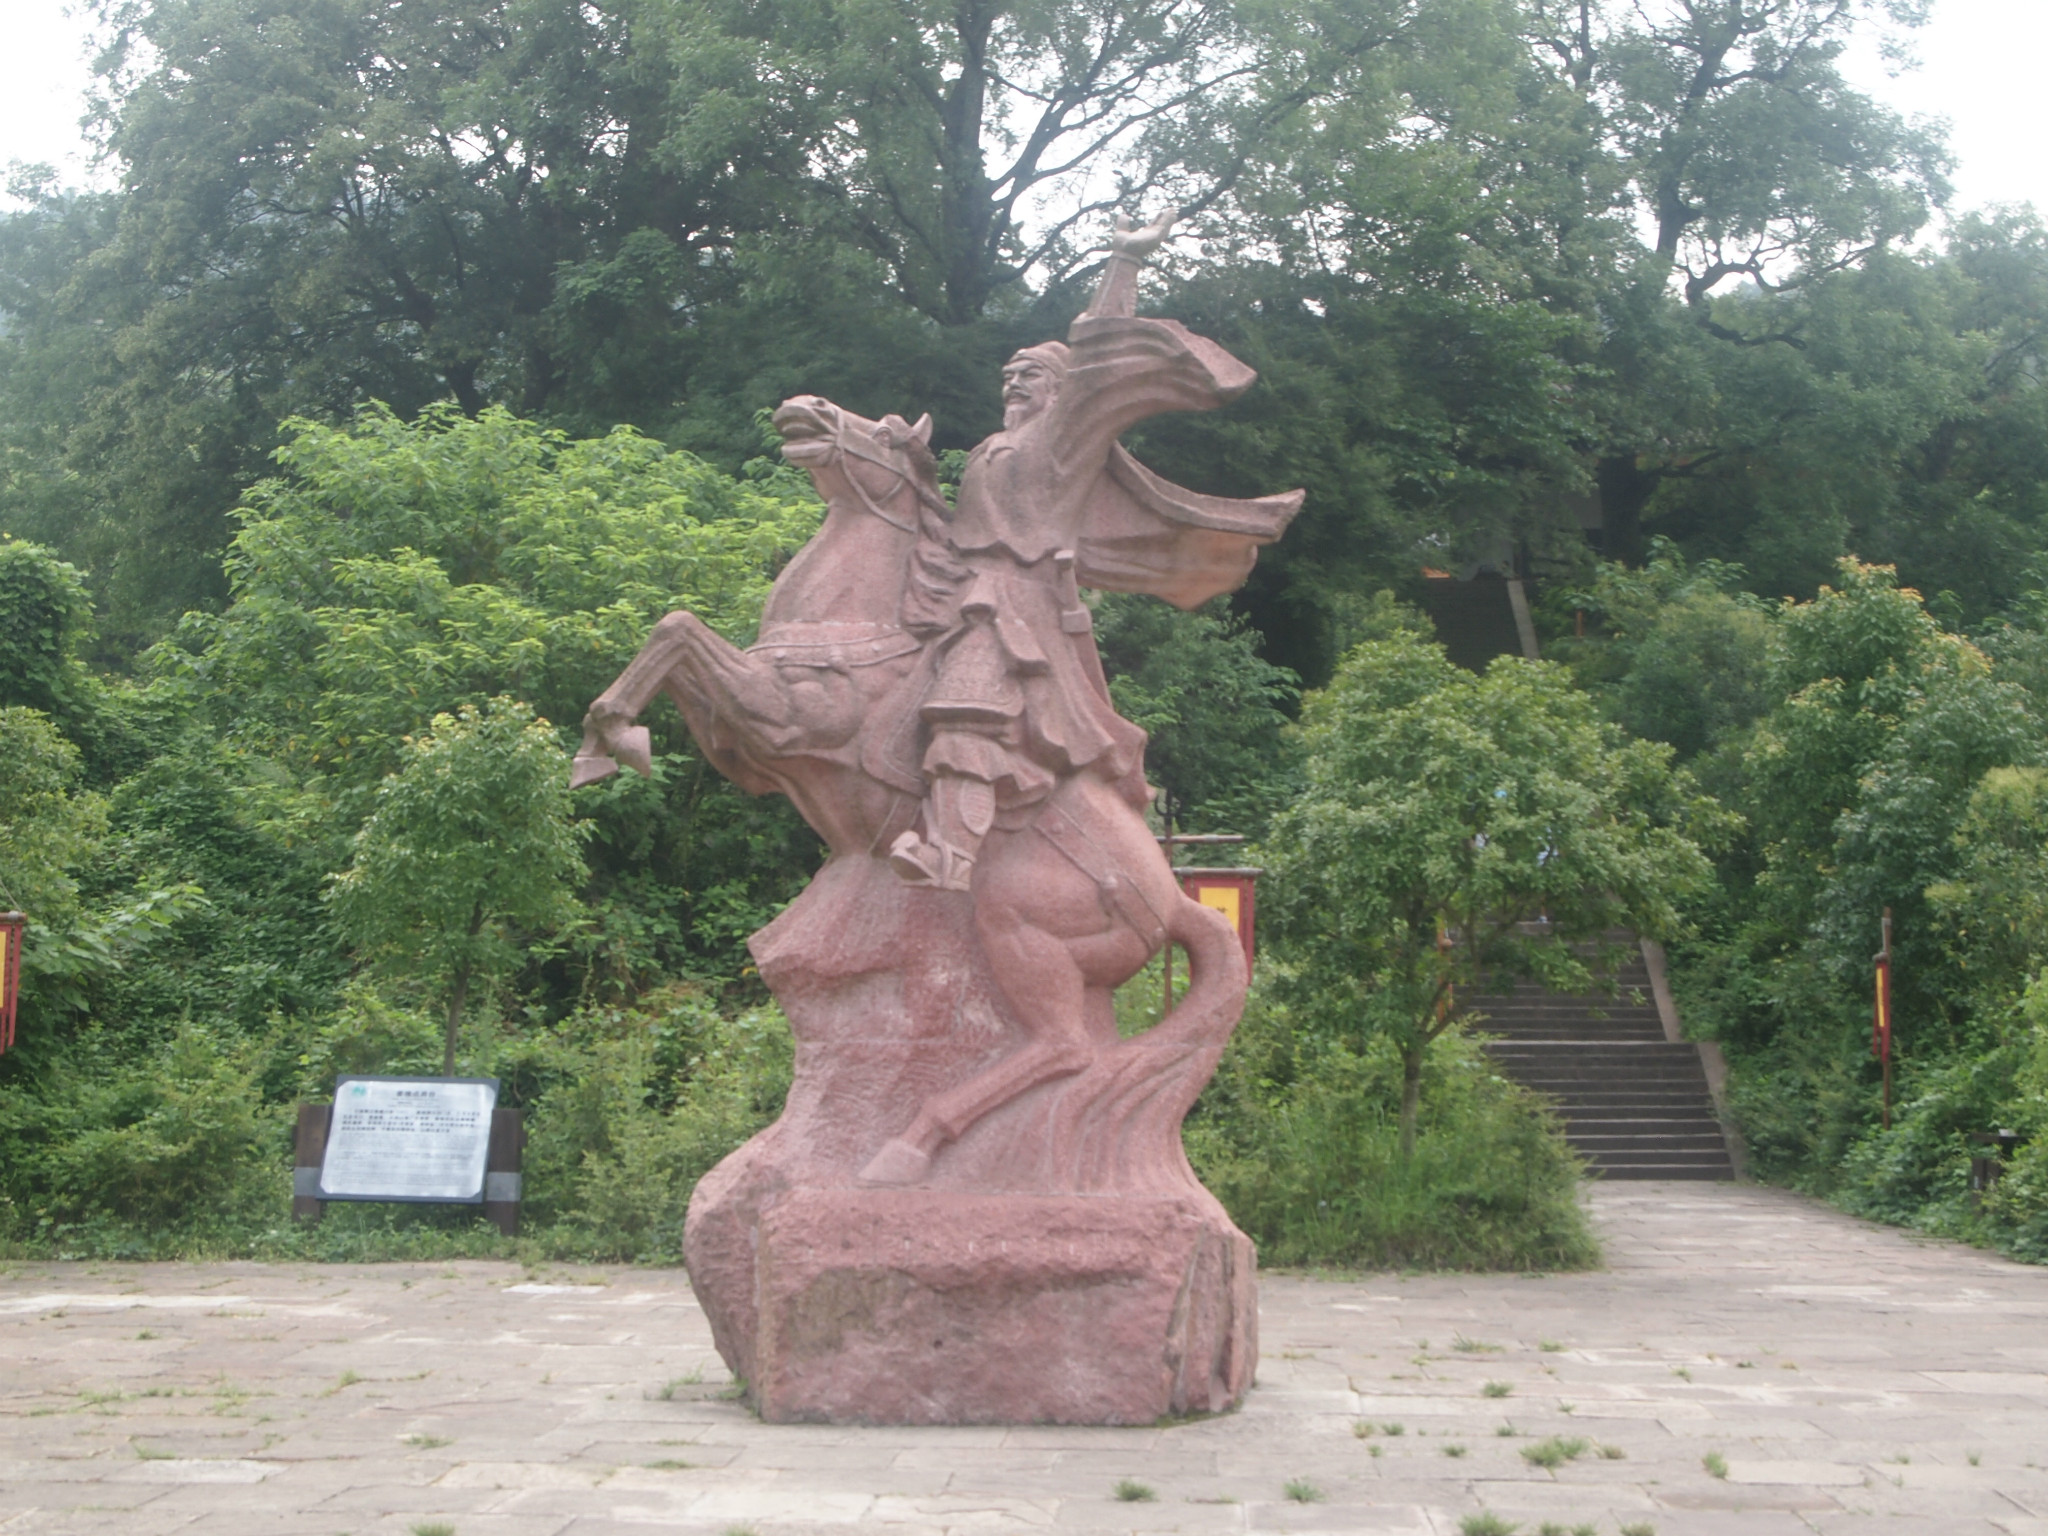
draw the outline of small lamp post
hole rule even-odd
[[[1873,958],[1876,972],[1873,1024],[1872,1054],[1880,1060],[1883,1080],[1882,1125],[1886,1131],[1891,1127],[1892,1037],[1891,982],[1892,954],[1892,908],[1883,908],[1881,927],[1882,947]]]

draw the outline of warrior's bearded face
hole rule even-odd
[[[1020,354],[1004,367],[1003,374],[1004,430],[1014,430],[1040,414],[1053,402],[1059,388],[1059,377],[1055,370],[1038,358]]]

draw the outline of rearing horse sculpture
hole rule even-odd
[[[796,1038],[795,1072],[782,1116],[698,1181],[685,1225],[684,1255],[719,1348],[765,1417],[904,1422],[1135,1422],[1225,1406],[1245,1391],[1256,1356],[1255,1252],[1189,1167],[1178,1130],[1240,1016],[1247,978],[1231,924],[1183,895],[1144,818],[1143,733],[1115,715],[1081,588],[1149,593],[1188,608],[1237,585],[1299,507],[1300,494],[1230,501],[1172,487],[1130,458],[1117,438],[1146,415],[1221,406],[1253,382],[1249,368],[1173,322],[1135,316],[1136,270],[1172,219],[1136,231],[1121,222],[1097,300],[1060,342],[1025,349],[1005,368],[1005,427],[970,454],[953,508],[939,493],[926,421],[868,420],[813,396],[794,398],[775,414],[788,460],[807,469],[828,507],[822,528],[775,582],[755,645],[737,650],[688,613],[671,614],[588,716],[575,782],[650,763],[640,712],[666,692],[711,762],[748,791],[785,793],[828,844],[829,857],[802,894],[749,945]],[[1154,1029],[1120,1039],[1112,994],[1168,942],[1189,951],[1191,987]]]
[[[745,789],[788,795],[829,845],[832,865],[858,861],[863,883],[888,889],[900,883],[880,856],[917,813],[918,797],[863,767],[862,726],[914,677],[924,644],[898,622],[905,576],[918,543],[942,537],[946,514],[927,445],[930,421],[868,420],[816,397],[795,397],[774,413],[787,459],[807,469],[828,508],[822,528],[780,575],[765,607],[758,642],[740,651],[688,612],[671,613],[588,714],[573,782],[590,783],[628,765],[647,773],[648,732],[633,722],[659,693],[675,701],[708,760]],[[1119,1046],[1109,996],[1169,941],[1187,948],[1193,981],[1177,1008],[1148,1036],[1146,1053],[1123,1052],[1124,1066],[1151,1061],[1169,1044],[1213,1057],[1234,1025],[1244,989],[1241,948],[1227,920],[1181,893],[1137,807],[1099,777],[1079,776],[1062,783],[1026,823],[993,829],[972,892],[939,899],[972,902],[972,925],[1002,1007],[1024,1037],[1020,1046],[928,1096],[861,1168],[863,1181],[895,1185],[919,1180],[940,1148],[1031,1088],[1094,1067]]]

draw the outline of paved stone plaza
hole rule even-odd
[[[457,1536],[594,1536],[606,1532],[1272,1532],[1449,1533],[1486,1511],[1523,1534],[1932,1532],[2048,1536],[2048,1273],[1851,1220],[1791,1194],[1736,1185],[1621,1183],[1590,1188],[1612,1268],[1574,1276],[1265,1278],[1259,1382],[1242,1412],[1206,1422],[1133,1430],[1054,1428],[854,1429],[762,1425],[725,1395],[726,1378],[680,1271],[527,1271],[499,1264],[347,1266],[27,1264],[0,1270],[0,1533],[453,1533]],[[1126,1479],[1155,1497],[1119,1500]]]

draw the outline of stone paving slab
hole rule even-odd
[[[1267,1276],[1262,1282],[1260,1383],[1241,1412],[1208,1421],[1141,1429],[765,1426],[739,1407],[683,1275],[473,1263],[361,1266],[22,1264],[0,1267],[0,1535],[402,1536],[439,1527],[464,1536],[973,1536],[1010,1532],[1449,1536],[1486,1511],[1531,1536],[1587,1530],[1667,1536],[2048,1536],[2048,1272],[1863,1223],[1781,1191],[1730,1185],[1627,1183],[1587,1188],[1611,1267],[1576,1276]],[[1154,1496],[1118,1499],[1127,1479]]]

